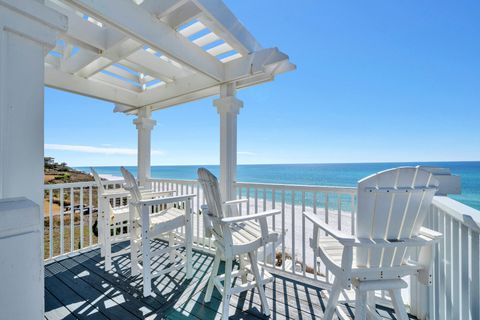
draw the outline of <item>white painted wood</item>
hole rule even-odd
[[[101,18],[101,20],[117,28],[134,39],[166,54],[184,64],[219,81],[223,80],[223,71],[219,62],[201,49],[193,44],[185,38],[177,36],[176,32],[167,25],[159,20],[153,19],[149,12],[130,1],[120,0],[104,0],[101,5],[94,2],[86,0],[64,0],[64,2],[72,5],[85,12]],[[162,37],[157,36],[162,33]]]
[[[206,197],[207,206],[203,206],[203,215],[210,232],[214,237],[214,243],[216,250],[214,264],[210,276],[204,301],[209,303],[214,285],[222,295],[222,319],[228,319],[229,302],[232,294],[239,293],[256,287],[260,295],[262,303],[262,312],[268,316],[270,312],[263,287],[270,278],[267,272],[259,269],[256,255],[259,248],[263,247],[269,243],[276,243],[279,237],[278,233],[273,231],[268,228],[267,218],[279,214],[281,210],[272,210],[248,215],[228,217],[225,212],[225,206],[238,206],[240,201],[230,201],[226,203],[221,202],[220,188],[217,178],[206,169],[200,168],[198,172],[198,180]],[[250,267],[241,260],[239,272],[232,272],[232,260],[238,258],[243,260],[245,255],[249,255]],[[225,259],[225,273],[217,276],[220,259]],[[243,284],[232,286],[233,279],[240,276]],[[245,275],[248,271],[254,275],[254,281],[247,281]],[[220,285],[223,279],[224,284]]]
[[[0,281],[1,285],[0,294],[1,319],[43,319],[44,299],[43,250],[42,236],[43,217],[38,204],[24,198],[11,198],[9,199],[0,199],[0,250],[2,258],[0,260]]]
[[[23,196],[34,201],[43,209],[43,119],[44,115],[43,100],[43,69],[45,53],[55,46],[55,39],[58,34],[66,30],[66,18],[36,1],[23,1],[1,0],[0,5],[0,155],[0,198]]]
[[[137,157],[138,178],[140,186],[146,187],[148,184],[148,179],[150,179],[151,173],[151,132],[153,128],[156,124],[156,121],[151,119],[151,111],[149,107],[145,107],[140,109],[138,113],[138,117],[133,122],[136,126],[138,134],[138,138],[137,147],[138,148]]]
[[[381,172],[363,179],[358,184],[358,216],[355,236],[351,236],[335,229],[322,221],[314,214],[305,212],[304,216],[312,222],[315,226],[312,248],[317,251],[320,258],[325,264],[328,271],[335,275],[335,282],[339,282],[344,290],[354,286],[357,295],[356,318],[365,319],[368,311],[367,304],[373,304],[371,300],[367,302],[367,292],[377,290],[389,290],[399,319],[405,319],[406,313],[397,282],[403,277],[409,275],[418,275],[418,281],[426,285],[430,285],[432,276],[433,251],[432,246],[441,238],[441,234],[422,227],[438,185],[432,174],[418,167],[402,167]],[[418,258],[411,254],[416,246],[421,248]],[[329,303],[327,320],[331,319],[331,307]],[[327,237],[320,237],[320,230],[326,231]]]
[[[132,264],[131,269],[132,274],[136,274],[141,273],[143,281],[143,295],[148,296],[152,295],[152,289],[151,284],[152,278],[162,275],[181,268],[185,269],[187,279],[193,278],[192,251],[192,246],[193,236],[191,212],[191,203],[196,195],[192,194],[170,197],[164,195],[159,197],[152,193],[142,193],[133,175],[123,167],[121,167],[122,174],[126,180],[125,189],[130,190],[131,198],[129,216],[129,223],[132,227],[130,233],[130,241],[133,249],[130,252]],[[185,234],[184,241],[176,240],[174,246],[170,246],[166,249],[155,250],[152,252],[150,244],[151,239],[167,234],[167,239],[169,234],[174,233],[185,226]],[[164,254],[168,253],[170,258],[174,254],[181,257],[181,261],[172,266],[159,271],[155,270],[151,270],[151,265],[150,260],[152,256]],[[177,250],[184,246],[186,253],[184,258]],[[142,254],[141,259],[137,256],[140,250]],[[141,266],[138,263],[140,260],[143,262]],[[170,205],[176,203],[176,207]]]
[[[222,198],[225,201],[232,200],[236,198],[234,187],[234,183],[236,179],[237,151],[237,116],[240,110],[243,106],[243,102],[236,98],[236,90],[234,84],[226,84],[221,87],[220,98],[214,101],[214,103],[220,116],[220,187]]]

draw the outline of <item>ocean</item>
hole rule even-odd
[[[450,168],[453,174],[460,176],[462,181],[462,195],[451,195],[451,197],[467,205],[480,210],[480,161],[478,162],[434,162],[412,163],[360,163],[338,164],[283,164],[261,165],[238,165],[237,174],[237,180],[244,182],[255,182],[289,184],[321,185],[328,186],[356,186],[357,180],[379,171],[400,166],[411,166],[420,165]],[[183,179],[196,179],[196,171],[199,166],[152,166],[152,178]],[[121,177],[120,167],[114,166],[95,167],[99,174]],[[213,165],[204,166],[218,176],[219,166]],[[89,167],[77,167],[76,169],[89,172]],[[132,173],[136,174],[136,167],[127,167]]]

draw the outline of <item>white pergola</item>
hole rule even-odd
[[[220,116],[220,142],[221,186],[225,199],[234,198],[233,185],[236,173],[237,143],[237,115],[243,104],[236,96],[236,90],[270,81],[278,74],[296,69],[287,56],[276,48],[263,48],[220,0],[0,0],[0,94],[1,135],[0,192],[1,198],[25,196],[43,205],[43,85],[112,102],[116,111],[138,116],[134,121],[138,131],[138,178],[143,184],[150,175],[150,140],[155,121],[151,119],[151,112],[206,97],[220,95],[214,102]]]

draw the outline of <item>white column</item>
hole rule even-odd
[[[138,172],[137,177],[141,186],[147,186],[148,180],[151,176],[151,132],[153,128],[156,124],[156,121],[151,119],[151,112],[150,107],[143,107],[138,112],[138,116],[133,122],[136,126],[138,133],[138,146],[137,144],[138,152],[137,154],[138,158],[137,164]]]
[[[44,106],[44,57],[55,45],[58,33],[67,31],[67,21],[66,17],[45,6],[41,0],[0,0],[0,200],[0,234],[0,249],[3,261],[9,262],[0,264],[2,289],[17,287],[19,293],[11,291],[8,297],[0,294],[0,317],[8,319],[43,319],[44,303],[43,232],[43,208]],[[18,282],[16,278],[24,279]]]
[[[27,0],[20,1],[14,0],[0,0],[0,198],[18,197],[22,196],[34,201],[43,209],[43,167],[44,145],[44,60],[45,56],[55,45],[58,33],[67,31],[67,21],[66,17],[47,7],[41,1]]]
[[[235,193],[234,184],[236,180],[237,153],[237,118],[239,111],[243,106],[243,102],[236,98],[235,84],[226,84],[221,86],[220,95],[219,99],[214,100],[214,104],[217,108],[220,118],[220,187],[222,196],[224,201],[232,200],[236,198]]]

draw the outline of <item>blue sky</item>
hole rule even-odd
[[[278,46],[297,66],[297,71],[279,76],[274,82],[239,91],[239,98],[245,102],[238,119],[238,163],[315,163],[480,160],[480,1],[413,0],[403,1],[367,0],[293,1],[273,0],[228,0],[224,1],[264,47]],[[132,117],[113,113],[113,104],[47,88],[45,92],[45,154],[74,166],[99,165],[136,165],[136,132]],[[158,123],[152,134],[152,165],[217,164],[219,160],[219,118],[211,98],[156,112],[153,117]]]

